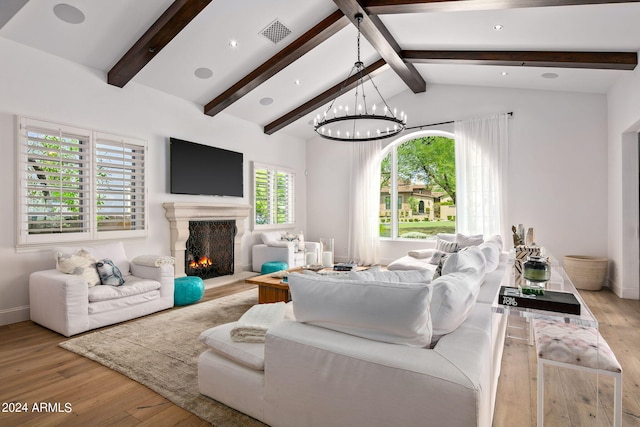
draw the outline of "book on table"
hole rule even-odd
[[[514,307],[529,308],[571,314],[580,315],[581,310],[581,306],[574,294],[565,292],[549,291],[545,290],[543,295],[531,295],[523,294],[520,288],[502,286],[500,290],[498,303],[502,305]]]

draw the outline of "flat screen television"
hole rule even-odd
[[[170,193],[175,194],[206,195],[243,197],[243,154],[241,153],[187,141],[171,137],[170,142]]]

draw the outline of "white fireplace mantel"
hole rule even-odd
[[[237,231],[234,241],[234,273],[242,272],[242,258],[241,243],[245,230],[245,220],[250,216],[251,206],[244,204],[218,204],[170,202],[162,204],[166,211],[166,216],[170,223],[171,237],[171,255],[176,258],[175,271],[175,277],[185,276],[185,261],[186,243],[189,236],[189,221],[224,220],[235,220]]]

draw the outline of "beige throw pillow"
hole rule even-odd
[[[66,254],[58,252],[56,259],[57,263],[56,267],[58,271],[68,274],[72,274],[80,276],[87,281],[88,286],[94,286],[100,284],[100,279],[96,267],[97,260],[88,252],[82,249],[75,254]]]

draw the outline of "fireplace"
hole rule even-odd
[[[187,276],[189,269],[187,262],[187,243],[191,235],[190,222],[233,222],[233,236],[228,238],[232,241],[232,249],[231,268],[227,274],[236,276],[243,271],[242,258],[242,240],[245,230],[245,223],[251,213],[251,206],[244,204],[185,203],[171,202],[162,204],[166,211],[166,216],[170,223],[171,239],[171,255],[176,258],[175,271],[175,277]],[[198,258],[203,255],[210,257],[210,255],[197,253]],[[210,230],[206,232],[215,234],[217,232]],[[194,255],[193,260],[200,261],[196,260]]]
[[[237,230],[234,220],[220,220],[218,221],[189,221],[189,237],[186,242],[185,265],[185,273],[189,276],[198,276],[204,279],[234,274],[234,240]]]

